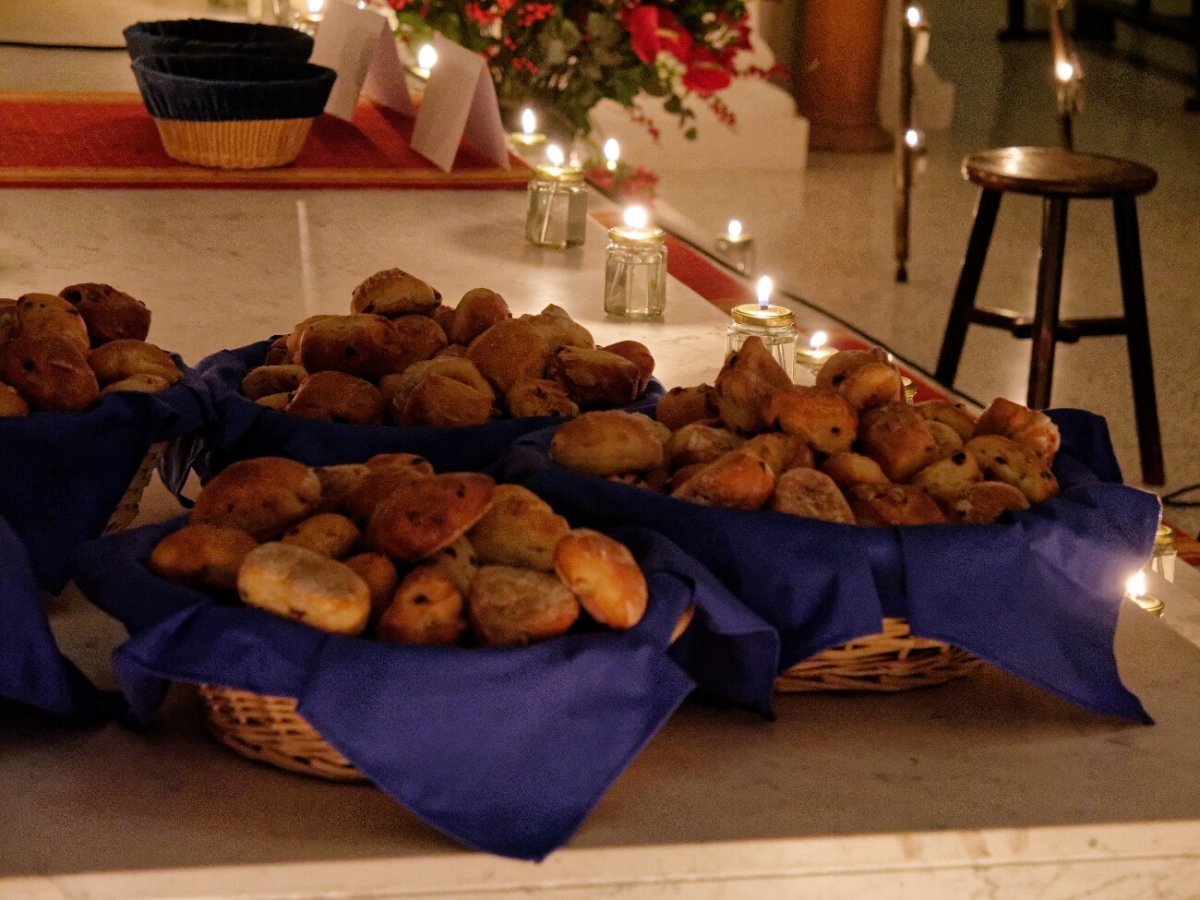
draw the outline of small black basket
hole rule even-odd
[[[193,19],[140,22],[127,27],[123,32],[128,52],[133,60],[151,54],[190,54],[195,55],[228,54],[246,55],[261,59],[280,59],[306,62],[311,55],[314,44],[313,37],[295,29],[277,25],[220,21],[200,18]]]

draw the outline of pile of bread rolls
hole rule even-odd
[[[82,283],[65,287],[59,294],[29,293],[17,299],[0,299],[0,416],[24,416],[37,411],[77,411],[89,408],[100,396],[117,391],[158,392],[181,378],[180,371],[165,351],[145,341],[150,327],[151,312],[137,299],[106,284]]]
[[[764,508],[826,521],[881,526],[952,522],[985,523],[1056,495],[1059,487],[1050,467],[1059,445],[1059,431],[1046,414],[997,398],[978,419],[948,400],[905,403],[900,373],[881,349],[838,352],[824,364],[813,387],[795,385],[758,338],[751,338],[726,361],[714,384],[669,390],[659,402],[655,419],[622,411],[589,412],[560,427],[548,450],[553,461],[578,472],[626,481],[704,505],[752,510]]]
[[[317,315],[304,320],[271,347],[263,365],[249,372],[241,384],[242,393],[259,404],[307,419],[363,424],[451,427],[482,424],[500,417],[575,416],[581,408],[620,407],[633,401],[644,392],[654,369],[654,358],[643,344],[629,340],[598,349],[590,332],[554,304],[535,315],[514,316],[503,296],[484,287],[468,291],[454,307],[443,303],[441,294],[427,283],[397,268],[376,273],[353,289],[350,315]]]
[[[364,463],[313,468],[278,456],[237,461],[203,487],[186,526],[162,539],[151,552],[150,569],[167,579],[218,591],[236,591],[245,603],[329,632],[352,635],[368,632],[380,640],[405,644],[515,646],[556,637],[587,618],[614,629],[628,629],[642,619],[648,600],[646,578],[626,546],[596,531],[573,528],[546,503],[522,486],[495,483],[488,475],[464,472],[435,474],[428,461],[409,453],[380,454]]]

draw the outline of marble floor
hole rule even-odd
[[[802,301],[846,321],[926,371],[933,369],[971,220],[977,192],[960,177],[959,164],[964,153],[993,146],[1054,144],[1058,136],[1047,43],[999,43],[994,36],[1004,22],[1005,2],[925,1],[932,32],[929,66],[955,96],[951,125],[928,133],[928,150],[913,193],[909,282],[895,283],[892,228],[894,192],[892,154],[808,153],[807,165],[776,169],[754,164],[763,155],[761,130],[739,136],[741,152],[717,154],[706,171],[661,171],[661,211],[679,231],[708,247],[729,218],[739,217],[757,237],[759,270]],[[1200,215],[1200,115],[1184,112],[1187,84],[1160,71],[1144,71],[1081,46],[1085,74],[1084,109],[1074,122],[1077,149],[1130,157],[1154,167],[1161,177],[1156,190],[1139,200],[1139,217],[1167,479],[1162,494],[1200,481],[1200,393],[1192,379],[1200,357],[1194,336],[1200,332]],[[120,25],[140,19],[205,13],[206,0],[8,0],[0,6],[0,42],[118,45]],[[1122,338],[1095,338],[1059,348],[1052,404],[1088,408],[1107,417],[1128,482],[1140,481],[1128,366]],[[1062,313],[1070,317],[1117,314],[1120,300],[1111,212],[1108,203],[1077,202],[1070,209]],[[1002,207],[980,290],[980,302],[1020,309],[1032,308],[1041,207],[1034,198],[1008,197]],[[7,45],[0,54],[0,85],[9,89],[133,89],[126,58],[119,50],[64,53]],[[998,395],[1024,400],[1029,346],[993,329],[971,328],[956,388],[983,403]],[[1185,74],[1189,58],[1177,44],[1138,38],[1123,30],[1118,38]],[[1166,515],[1194,534],[1200,529],[1200,510],[1174,507]],[[799,306],[801,319],[814,314]]]

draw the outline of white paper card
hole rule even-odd
[[[351,120],[360,95],[364,93],[371,101],[411,116],[415,111],[398,57],[395,42],[388,20],[380,13],[338,0],[330,0],[316,36],[311,62],[336,70],[337,77],[324,111],[345,120]]]
[[[431,71],[414,127],[411,148],[433,162],[444,171],[450,171],[460,144],[465,140],[489,160],[506,170],[510,167],[504,127],[500,116],[497,96],[484,59],[477,54],[436,34],[433,47],[437,52],[437,62]]]

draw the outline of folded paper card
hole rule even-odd
[[[79,555],[75,578],[88,597],[124,623],[133,636],[116,654],[114,666],[137,718],[150,718],[172,681],[209,684],[298,700],[298,711],[324,739],[383,790],[423,820],[471,847],[522,858],[540,859],[567,840],[612,783],[696,686],[717,702],[768,714],[779,643],[773,630],[735,600],[704,568],[662,537],[638,528],[610,532],[630,548],[646,573],[651,598],[645,618],[630,631],[584,630],[525,647],[495,648],[408,646],[328,634],[254,608],[223,602],[155,577],[145,562],[160,537],[181,526],[183,520],[114,535],[88,544]],[[684,634],[671,645],[672,629],[690,603],[697,612]]]
[[[203,482],[235,460],[264,455],[283,455],[315,466],[364,460],[378,452],[412,452],[427,457],[437,470],[486,469],[499,463],[517,437],[542,428],[556,420],[548,418],[501,419],[481,425],[454,428],[379,426],[313,421],[269,409],[242,396],[240,386],[247,373],[264,361],[271,339],[233,350],[221,351],[200,361],[197,368],[211,396],[215,413],[214,423],[202,431],[194,432],[167,448],[161,472],[168,488],[178,495],[193,467]],[[663,393],[662,384],[654,380],[630,409],[649,409]]]
[[[361,94],[381,106],[389,107],[411,117],[415,111],[388,20],[377,12],[338,0],[329,0],[315,43],[311,62],[337,71],[337,78],[324,111],[347,121],[352,119]]]
[[[907,618],[914,634],[960,646],[993,665],[1096,712],[1149,721],[1140,701],[1121,684],[1113,651],[1113,636],[1126,577],[1141,566],[1150,552],[1160,508],[1156,495],[1122,485],[1104,419],[1079,410],[1049,411],[1063,433],[1063,446],[1054,464],[1063,491],[1057,497],[988,525],[936,525],[878,528],[832,523],[771,512],[708,508],[624,484],[576,474],[549,462],[548,451],[553,429],[519,439],[505,466],[505,477],[523,482],[564,514],[596,527],[636,523],[664,534],[710,569],[748,606],[780,630],[784,668],[846,641],[879,632],[883,616]]]

